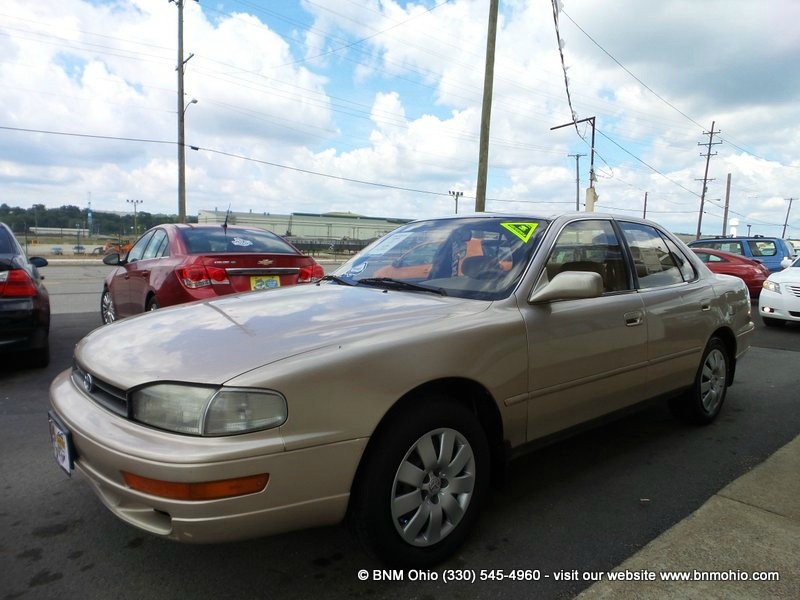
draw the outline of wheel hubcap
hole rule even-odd
[[[115,319],[115,315],[113,303],[109,292],[105,292],[102,297],[102,315],[105,323],[112,323]]]
[[[720,405],[722,401],[727,382],[727,371],[725,357],[721,350],[713,349],[707,356],[702,369],[700,387],[701,402],[705,411],[710,414],[714,412]]]
[[[422,547],[432,545],[442,540],[456,528],[464,516],[473,494],[475,482],[475,458],[471,447],[465,437],[453,429],[445,428],[432,431],[419,438],[404,457],[395,475],[392,489],[391,506],[392,519],[399,534],[409,544]]]

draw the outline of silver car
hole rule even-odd
[[[428,566],[444,560],[462,543],[475,521],[491,484],[510,456],[566,430],[662,397],[681,419],[697,424],[709,424],[720,412],[739,357],[748,349],[753,327],[748,290],[739,278],[713,275],[686,246],[659,226],[643,220],[586,213],[553,217],[480,214],[414,222],[387,234],[316,285],[221,297],[139,316],[93,331],[76,346],[73,368],[60,374],[51,386],[50,427],[57,462],[68,474],[77,470],[114,514],[137,528],[174,540],[199,543],[241,539],[349,520],[358,538],[381,560],[396,566]],[[424,248],[429,265],[400,261],[416,248]]]

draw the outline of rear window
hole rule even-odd
[[[723,242],[708,242],[707,247],[743,256],[744,252],[741,241],[727,241]]]
[[[181,232],[189,252],[193,254],[212,253],[280,253],[297,254],[296,249],[280,237],[268,231],[259,229],[226,228],[221,227],[215,228],[201,228],[186,229]]]
[[[754,257],[769,256],[776,256],[778,252],[776,242],[769,240],[749,240],[748,243],[751,253]]]

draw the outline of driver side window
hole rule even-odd
[[[585,271],[598,273],[602,276],[604,293],[631,290],[627,266],[623,256],[621,246],[611,223],[605,220],[583,220],[568,224],[560,233],[546,265],[546,271],[550,281],[559,273],[567,271]]]

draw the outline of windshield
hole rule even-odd
[[[382,286],[395,289],[429,290],[443,295],[486,300],[500,299],[509,295],[521,277],[547,223],[543,220],[505,217],[466,217],[415,222],[397,229],[376,241],[334,272],[333,280],[343,283]],[[397,281],[412,285],[398,286]]]

